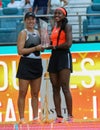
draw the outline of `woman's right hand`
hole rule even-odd
[[[35,47],[35,51],[44,51],[44,47],[43,49],[42,45],[38,45],[36,46]]]

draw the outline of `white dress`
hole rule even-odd
[[[7,7],[10,8],[19,8],[20,2],[15,1],[14,3],[10,3],[12,2],[8,3]]]
[[[53,13],[56,8],[61,7],[63,6],[63,2],[60,2],[60,0],[51,0],[51,8],[50,6],[51,11],[49,12]]]

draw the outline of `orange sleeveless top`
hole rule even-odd
[[[57,41],[58,35],[60,28],[58,28],[54,27],[51,34],[50,39],[51,37],[52,44],[53,46],[57,46]],[[66,42],[66,35],[63,29],[60,34],[59,41],[58,40],[58,45],[60,45]]]

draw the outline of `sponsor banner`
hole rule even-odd
[[[72,52],[73,64],[73,72],[71,75],[70,85],[73,101],[73,114],[75,118],[82,119],[96,119],[100,118],[100,101],[99,103],[100,97],[100,52]],[[20,57],[16,54],[10,54],[6,55],[2,54],[1,56],[0,54],[0,122],[17,121],[19,120],[18,108],[17,108],[18,88],[18,79],[16,79],[16,73],[18,65],[19,59]],[[56,115],[53,101],[52,90],[51,84],[49,80],[49,76],[47,72],[48,63],[49,61],[50,53],[43,53],[41,54],[43,61],[43,68],[44,68],[42,80],[41,89],[39,96],[39,114],[45,117],[47,116],[49,118],[54,118]],[[30,88],[29,88],[26,99],[25,116],[26,120],[32,120],[32,112],[31,103]],[[66,118],[67,114],[67,111],[64,98],[62,91],[61,90],[62,106],[61,104],[63,116]]]

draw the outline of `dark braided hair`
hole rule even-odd
[[[57,41],[57,45],[58,45],[60,34],[62,30],[65,30],[65,27],[68,22],[67,16],[67,12],[65,8],[61,7],[62,8],[66,11],[66,17],[61,20],[62,24],[61,22],[61,27],[58,34]]]

